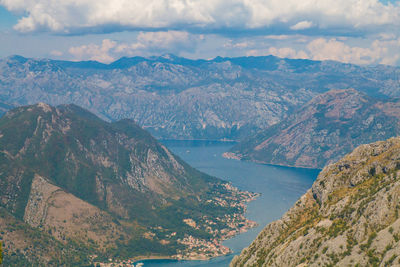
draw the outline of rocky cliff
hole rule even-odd
[[[400,103],[399,99],[385,100],[378,100],[352,89],[346,90],[333,90],[317,96],[289,117],[281,122],[266,129],[236,145],[226,156],[247,160],[251,160],[263,163],[310,168],[323,168],[326,164],[334,162],[360,145],[386,139],[398,135],[400,131]]]
[[[176,139],[239,139],[278,122],[315,96],[331,89],[340,89],[353,88],[374,96],[400,96],[399,84],[400,68],[385,66],[365,67],[328,61],[317,61],[284,59],[271,56],[263,57],[217,58],[210,60],[190,60],[169,55],[164,57],[144,58],[138,57],[121,59],[108,65],[95,62],[74,62],[30,59],[16,56],[0,60],[0,100],[6,101],[17,106],[45,102],[55,105],[73,103],[88,109],[104,119],[115,120],[130,118],[159,138]]]
[[[253,224],[244,218],[245,202],[255,196],[251,193],[241,192],[219,179],[211,177],[192,168],[159,143],[149,134],[130,120],[123,120],[111,123],[105,122],[86,110],[74,105],[63,105],[56,108],[43,103],[14,109],[6,113],[0,120],[0,206],[4,215],[13,218],[14,223],[3,221],[1,237],[5,245],[5,261],[10,262],[14,254],[31,264],[57,265],[56,262],[71,266],[88,264],[94,260],[103,261],[110,257],[114,259],[125,259],[140,256],[208,257],[225,254],[230,251],[219,243],[229,232],[233,234],[239,231],[240,226],[249,227]],[[40,250],[36,259],[30,250],[35,238],[30,235],[38,232],[38,244],[42,245],[47,242],[65,248],[66,252],[83,251],[76,258],[54,252],[51,248]],[[20,231],[19,235],[13,234],[16,223]],[[186,241],[191,239],[198,247]],[[17,238],[27,238],[28,242]]]
[[[320,174],[311,189],[307,191],[281,219],[266,226],[253,243],[231,262],[231,266],[398,266],[400,262],[400,219],[399,215],[400,203],[400,137],[360,146],[336,163],[326,166]]]

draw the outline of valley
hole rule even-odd
[[[225,241],[221,244],[231,249],[233,253],[226,256],[219,257],[204,261],[183,261],[155,259],[155,260],[138,261],[138,263],[144,263],[144,267],[159,267],[163,266],[170,267],[209,266],[215,267],[228,266],[234,255],[239,254],[241,250],[251,244],[265,225],[280,217],[312,184],[320,170],[310,170],[262,165],[250,162],[231,160],[226,159],[221,156],[223,152],[228,151],[234,144],[230,142],[202,141],[170,141],[162,141],[172,152],[180,157],[194,167],[202,171],[211,175],[223,178],[242,190],[262,193],[255,201],[249,202],[245,217],[258,223],[258,226]]]
[[[75,62],[44,59],[36,59],[13,56],[0,60],[0,100],[14,106],[33,104],[43,102],[53,105],[72,103],[89,110],[104,119],[113,121],[128,118],[132,119],[159,139],[175,139],[240,140],[281,121],[316,96],[333,89],[347,89],[352,88],[373,97],[400,97],[400,68],[380,65],[376,66],[360,66],[330,61],[319,61],[281,58],[272,56],[219,58],[207,60],[194,60],[168,55],[157,57],[142,57],[122,58],[109,64],[92,61]]]
[[[5,264],[16,265],[20,263],[39,265],[53,265],[58,262],[82,266],[111,259],[117,261],[141,257],[167,257],[183,259],[205,259],[230,253],[220,242],[256,225],[244,217],[247,203],[257,197],[256,193],[241,191],[227,182],[200,172],[191,167],[129,119],[111,123],[105,122],[91,113],[75,105],[50,106],[44,103],[16,108],[9,111],[0,120],[0,137],[1,157],[0,194],[2,218],[2,242],[4,246]],[[81,251],[76,257],[72,257],[73,251]],[[32,243],[40,245],[32,248]],[[45,244],[55,244],[48,248]]]
[[[234,256],[251,243],[263,226],[279,218],[307,189],[320,169],[333,163],[361,144],[382,140],[398,135],[400,128],[398,89],[399,68],[395,67],[364,67],[341,63],[285,59],[274,57],[218,58],[210,60],[191,60],[168,55],[148,58],[123,58],[111,64],[30,59],[16,56],[0,61],[0,86],[1,112],[7,112],[0,120],[0,145],[2,149],[0,185],[0,196],[2,203],[2,221],[5,264],[47,264],[62,262],[82,266],[93,263],[103,266],[136,262],[148,265],[190,266],[196,264],[207,266],[227,266]],[[235,140],[240,142],[213,147],[198,145],[213,140]],[[247,265],[247,255],[244,261],[236,257],[232,264]],[[153,138],[151,134],[171,146],[173,152]],[[28,106],[22,105],[44,101],[58,105],[54,107],[42,102]],[[257,217],[252,218],[252,208],[257,207]],[[34,235],[39,246],[33,250]],[[202,159],[202,153],[215,152]],[[50,248],[45,247],[46,242],[55,244]],[[190,143],[173,143],[183,139]],[[186,160],[200,171],[190,166],[181,159]],[[14,241],[24,239],[24,243]]]
[[[286,0],[212,0],[128,0],[0,0],[0,267],[311,267],[400,267],[400,0]]]

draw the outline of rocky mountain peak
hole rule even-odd
[[[388,140],[360,146],[337,162],[329,165],[324,168],[310,190],[298,200],[295,204],[281,219],[266,226],[254,242],[232,261],[231,266],[385,266],[394,266],[399,262],[400,242],[400,219],[398,211],[400,204],[400,136]]]

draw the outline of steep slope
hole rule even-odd
[[[95,252],[86,246],[74,243],[66,243],[57,240],[47,232],[36,229],[16,218],[8,212],[2,207],[0,207],[0,236],[3,247],[3,266],[90,266],[90,257]]]
[[[157,137],[171,139],[240,139],[276,123],[318,94],[334,89],[354,88],[373,96],[400,96],[400,68],[385,66],[365,67],[328,61],[292,60],[270,56],[264,57],[218,58],[210,60],[190,60],[169,55],[164,57],[146,58],[137,57],[121,59],[108,65],[95,62],[75,62],[29,59],[16,56],[0,60],[0,99],[16,105],[23,105],[44,102],[56,105],[67,103],[73,103],[88,109],[105,119],[116,120],[130,117]]]
[[[397,266],[400,262],[400,220],[399,216],[400,200],[400,137],[361,146],[337,162],[324,168],[312,186],[281,219],[266,226],[253,243],[234,259],[230,266]]]
[[[332,90],[316,97],[299,110],[283,121],[264,130],[233,147],[230,153],[225,154],[225,156],[266,163],[290,166],[313,168],[321,168],[328,163],[334,162],[359,145],[385,139],[396,136],[400,133],[400,109],[398,100],[378,100],[352,89],[346,90]]]
[[[100,256],[100,260],[106,257],[127,258],[139,255],[156,255],[189,257],[187,238],[203,242],[203,246],[215,243],[214,248],[194,247],[190,252],[194,255],[205,257],[227,253],[227,249],[217,242],[227,237],[227,232],[236,233],[243,224],[244,228],[252,226],[243,216],[245,202],[255,196],[251,193],[241,192],[220,180],[202,173],[190,167],[129,119],[111,123],[105,122],[89,112],[74,105],[65,105],[55,108],[43,103],[34,105],[17,108],[10,111],[0,119],[0,203],[11,215],[35,228],[45,232],[66,245],[75,243],[77,247],[84,247],[93,254]]]

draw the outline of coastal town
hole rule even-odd
[[[109,267],[142,266],[140,261],[146,260],[157,259],[186,260],[207,260],[212,258],[231,254],[232,250],[222,244],[223,241],[233,237],[238,234],[246,232],[249,229],[257,226],[257,223],[246,218],[245,215],[247,204],[257,198],[260,194],[246,191],[241,191],[228,182],[223,185],[232,194],[223,198],[217,197],[207,200],[207,202],[216,205],[235,208],[238,212],[231,214],[227,214],[223,217],[218,217],[213,220],[205,217],[200,221],[196,221],[192,218],[185,218],[183,222],[194,229],[202,229],[211,234],[212,238],[208,239],[204,239],[196,238],[189,234],[185,234],[183,238],[176,239],[179,244],[183,245],[184,249],[177,251],[176,255],[169,256],[155,255],[133,257],[132,259],[121,261],[109,259],[109,262],[95,263],[95,266],[104,267]],[[169,239],[175,238],[177,232],[173,232],[167,235],[165,239],[160,239],[159,242],[164,245],[169,244]],[[156,234],[150,231],[142,235],[146,238],[151,239],[156,238]],[[217,225],[225,225],[221,229]]]
[[[197,229],[203,228],[214,237],[209,240],[196,238],[190,235],[186,235],[183,239],[178,240],[179,243],[185,245],[186,249],[177,254],[175,258],[181,260],[206,260],[215,257],[226,255],[232,253],[231,249],[223,245],[222,246],[222,241],[229,239],[238,234],[245,232],[249,229],[257,226],[256,222],[247,219],[245,216],[246,209],[248,202],[255,200],[260,194],[245,191],[241,191],[229,183],[225,183],[224,185],[226,189],[232,193],[230,197],[226,196],[225,198],[217,197],[206,201],[217,205],[227,207],[237,208],[239,212],[231,214],[227,214],[223,217],[218,217],[213,220],[206,218],[201,222],[196,222],[190,218],[185,219],[184,222],[190,226]],[[220,229],[216,225],[223,225],[226,226]]]

